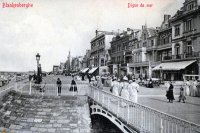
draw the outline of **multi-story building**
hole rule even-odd
[[[155,66],[156,66],[157,61],[156,63],[157,49],[156,50],[157,42],[157,29],[153,28],[147,28],[146,24],[145,26],[142,26],[142,29],[132,33],[129,39],[129,45],[131,50],[132,48],[132,62],[131,62],[128,64],[129,72],[132,72],[135,76],[136,78],[140,77],[142,78],[146,78],[151,77],[151,68]]]
[[[53,68],[53,74],[58,74],[59,72],[59,66],[58,65],[54,65]]]
[[[113,35],[108,34],[108,36],[106,33],[102,33],[100,34],[96,34],[96,35],[91,41],[91,49],[90,60],[90,64],[92,68],[93,69],[88,72],[91,73],[92,73],[96,71],[96,73],[94,74],[98,75],[98,74],[100,75],[108,73],[108,70],[107,63],[110,59],[109,55],[108,50],[110,47],[110,42],[112,39]]]
[[[83,69],[82,64],[83,57],[81,56],[76,57],[72,58],[71,65],[71,69],[73,72],[77,72]]]
[[[86,53],[83,58],[83,63],[82,61],[83,68],[89,68],[90,66],[90,50],[86,50]]]
[[[171,48],[172,50],[166,57],[167,61],[163,60],[161,64],[155,67],[154,70],[157,71],[155,70],[161,71],[162,74],[161,74],[164,79],[173,80],[182,80],[183,78],[183,74],[200,74],[200,21],[200,1],[198,0],[185,0],[184,4],[183,2],[183,7],[179,10],[177,12],[170,20],[170,21],[172,28],[172,44]]]
[[[161,25],[160,29],[158,33],[157,48],[157,57],[156,59],[159,64],[164,61],[171,60],[172,52],[172,29],[171,24],[169,20],[171,17],[171,15],[164,15],[164,20]],[[161,76],[161,70],[154,70],[154,77],[159,78],[161,78],[162,74]],[[166,75],[162,78],[165,80],[169,80],[171,78],[169,74],[167,73],[162,75]]]
[[[109,70],[111,74],[120,75],[122,74],[123,75],[127,74],[127,63],[130,63],[128,62],[132,60],[128,60],[130,59],[124,55],[127,53],[125,52],[129,50],[128,48],[129,42],[128,44],[129,40],[129,35],[126,30],[126,32],[124,32],[112,38],[110,51],[110,55],[111,59],[108,64]]]

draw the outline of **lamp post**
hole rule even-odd
[[[38,52],[36,56],[37,66],[37,72],[36,83],[40,83],[40,68],[38,67],[40,67],[39,63],[40,59],[40,56]]]

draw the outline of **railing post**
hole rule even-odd
[[[143,111],[141,111],[141,120],[140,127],[140,131],[144,130],[143,129],[143,122],[144,124],[143,117]]]
[[[130,110],[128,109],[130,109],[128,104],[127,116],[127,124],[129,124],[129,116]]]
[[[118,103],[117,108],[117,118],[119,116],[119,112],[120,100],[116,101],[118,102],[117,105]]]
[[[102,94],[103,100],[103,105],[104,103],[104,94]]]
[[[163,124],[162,119],[161,117],[160,124],[160,133],[163,133]]]

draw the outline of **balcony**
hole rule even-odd
[[[172,58],[172,56],[165,56],[164,55],[163,60],[171,60]]]
[[[157,46],[157,50],[163,50],[172,48],[172,44],[170,43],[166,43],[168,44],[159,45]]]
[[[156,49],[156,46],[148,46],[147,48],[146,46],[146,51],[151,51]]]
[[[130,50],[126,50],[125,52],[125,56],[132,56],[132,51]]]
[[[199,52],[195,52],[182,54],[177,55],[165,56],[162,58],[162,62],[163,61],[176,60],[189,59],[200,58],[200,50]],[[161,60],[160,58],[157,60]]]

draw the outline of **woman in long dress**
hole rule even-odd
[[[102,81],[100,76],[97,76],[97,88],[101,89],[102,90],[103,90],[103,86]]]
[[[112,87],[112,93],[117,96],[119,96],[119,82],[116,81],[116,77],[114,77],[113,80],[111,87]]]
[[[169,102],[173,103],[173,100],[175,100],[173,90],[174,87],[171,82],[166,95],[168,100],[169,100]]]
[[[187,80],[185,84],[185,92],[186,96],[189,96],[190,94],[190,84],[188,80]]]
[[[123,99],[129,100],[129,96],[128,85],[129,87],[128,79],[129,78],[125,77],[122,79],[124,80],[123,84],[123,88],[121,92],[121,97],[125,98]],[[122,102],[122,106],[125,107],[126,105],[126,103],[124,102]]]
[[[131,97],[129,97],[132,102],[137,103],[138,102],[138,98],[139,86],[135,81],[135,79],[133,79],[131,83],[130,85],[129,83],[129,96]]]
[[[192,84],[192,92],[191,96],[194,96],[194,98],[197,94],[197,81],[195,79]]]

